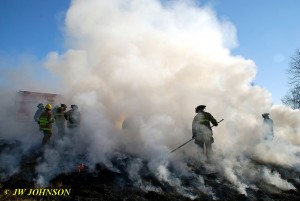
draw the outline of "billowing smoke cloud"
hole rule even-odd
[[[55,52],[49,53],[46,65],[52,72],[61,77],[64,84],[65,93],[69,96],[71,101],[78,104],[83,114],[84,135],[88,142],[91,161],[106,161],[112,151],[121,149],[150,160],[164,159],[177,160],[168,153],[170,149],[191,137],[191,123],[195,106],[206,103],[208,111],[218,119],[226,119],[214,130],[216,157],[220,168],[225,168],[225,174],[241,193],[246,194],[245,188],[252,185],[240,179],[252,174],[246,171],[245,160],[236,160],[236,156],[253,155],[262,160],[268,158],[269,162],[282,164],[295,165],[298,158],[295,154],[297,149],[290,143],[299,144],[299,131],[289,129],[297,129],[298,113],[281,106],[272,106],[271,95],[265,89],[251,85],[256,73],[255,63],[240,56],[234,56],[229,51],[237,45],[235,28],[230,22],[220,20],[211,8],[196,6],[193,1],[184,2],[180,1],[169,2],[165,5],[156,0],[130,1],[100,1],[92,0],[86,1],[74,0],[66,15],[66,41],[70,50],[60,55]],[[273,146],[263,143],[261,114],[265,112],[270,112],[275,124],[276,146],[278,157],[267,157],[268,153],[274,153]],[[163,163],[155,166],[161,181],[173,180],[172,184],[180,186],[180,181],[171,177]],[[194,155],[196,146],[190,144],[184,147],[184,154],[177,152],[179,158]],[[266,170],[264,176],[270,181],[276,176],[268,174]],[[127,128],[119,129],[125,119]],[[290,158],[282,156],[290,153],[294,155]],[[287,143],[289,146],[283,150]]]
[[[258,160],[295,167],[300,153],[297,147],[300,142],[298,124],[300,116],[298,111],[293,111],[283,106],[272,106],[271,94],[265,89],[251,85],[256,73],[255,62],[233,54],[229,51],[237,46],[235,26],[228,21],[221,21],[211,7],[198,7],[194,1],[173,1],[163,4],[157,0],[113,0],[109,1],[89,0],[74,0],[68,10],[65,21],[67,51],[61,55],[54,51],[47,55],[45,66],[61,79],[61,90],[68,102],[77,104],[82,114],[82,123],[80,141],[86,145],[90,165],[100,162],[108,165],[112,153],[116,151],[124,151],[141,157],[150,161],[149,166],[158,179],[171,183],[180,193],[188,194],[186,189],[180,189],[180,180],[170,173],[166,166],[166,160],[184,167],[187,158],[201,161],[201,156],[196,149],[196,145],[191,143],[174,153],[169,153],[172,149],[191,138],[191,123],[194,116],[194,108],[201,103],[207,105],[207,109],[218,120],[225,119],[214,131],[215,169],[225,174],[241,193],[246,194],[246,188],[256,188],[254,183],[258,180],[259,175],[263,174],[266,181],[283,189],[294,189],[276,173],[272,173],[262,167],[261,174],[253,175],[254,170],[249,167],[249,158],[253,156]],[[273,142],[263,142],[261,113],[269,112],[274,121],[275,138]],[[128,172],[131,179],[139,184],[145,189],[150,188],[129,168]],[[195,176],[203,192],[210,193],[210,187],[205,185],[199,176]],[[138,169],[141,165],[139,161],[133,161],[130,167]],[[41,165],[41,174],[46,170]]]
[[[226,118],[225,123],[216,129],[217,142],[229,147],[246,137],[253,141],[260,136],[257,127],[260,122],[257,118],[262,111],[270,110],[271,104],[271,97],[267,91],[250,85],[255,75],[255,66],[253,62],[238,56],[230,55],[230,48],[236,46],[235,27],[229,22],[219,20],[213,10],[207,7],[200,8],[191,3],[174,2],[164,6],[158,1],[114,1],[110,2],[98,1],[73,1],[66,18],[66,30],[69,48],[67,52],[61,55],[53,52],[48,55],[47,65],[49,69],[62,78],[66,91],[86,114],[84,124],[96,132],[90,135],[94,137],[100,136],[98,142],[105,146],[110,143],[110,136],[116,133],[114,125],[128,117],[142,117],[135,134],[142,144],[140,150],[134,149],[138,153],[148,153],[151,149],[155,156],[155,147],[162,146],[168,147],[190,136],[190,126],[194,113],[194,107],[201,103],[206,104],[208,109],[217,119]],[[251,146],[248,139],[245,144]],[[123,134],[120,138],[127,138]]]

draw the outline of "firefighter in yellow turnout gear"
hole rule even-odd
[[[45,107],[45,111],[40,115],[39,119],[38,123],[39,121],[40,130],[43,131],[44,136],[43,138],[42,145],[44,145],[49,144],[51,136],[52,136],[52,124],[54,121],[54,117],[52,113],[51,114],[52,106],[51,104],[47,104]]]

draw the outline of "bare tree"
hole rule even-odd
[[[300,49],[297,49],[295,53],[291,58],[291,60],[289,64],[289,67],[287,71],[288,76],[289,80],[289,83],[291,86],[295,86],[300,84]]]
[[[296,86],[296,87],[289,90],[285,96],[281,99],[282,103],[292,108],[293,109],[299,109],[300,107],[300,87],[298,86]]]
[[[295,53],[291,58],[287,72],[289,80],[288,85],[289,83],[290,89],[287,93],[282,99],[282,103],[289,106],[294,109],[299,109],[300,107],[300,51],[298,48]]]

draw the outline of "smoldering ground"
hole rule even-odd
[[[278,173],[269,172],[268,167],[252,164],[251,158],[257,159],[294,168],[298,168],[299,150],[299,131],[298,127],[299,111],[272,104],[272,96],[266,89],[251,85],[256,73],[255,62],[240,55],[233,55],[230,51],[238,45],[235,26],[229,21],[221,20],[211,7],[197,5],[195,1],[172,1],[167,3],[154,0],[131,1],[117,0],[108,1],[86,0],[73,0],[67,12],[65,22],[65,38],[67,49],[64,53],[50,52],[47,56],[44,63],[47,69],[60,79],[62,91],[69,103],[77,103],[82,114],[82,125],[79,146],[85,146],[87,163],[92,168],[97,163],[101,163],[114,170],[119,169],[110,162],[117,152],[129,153],[148,161],[147,166],[159,181],[167,182],[179,192],[191,198],[195,196],[190,189],[184,189],[181,184],[182,175],[188,175],[195,181],[194,186],[186,188],[199,188],[206,193],[212,193],[211,187],[203,182],[201,174],[195,174],[188,166],[189,161],[204,163],[203,156],[192,142],[174,153],[169,153],[172,149],[191,138],[191,123],[194,116],[194,108],[200,104],[204,104],[217,120],[226,119],[214,131],[215,142],[213,146],[215,153],[214,163],[206,168],[222,173],[240,193],[247,194],[246,188],[256,189],[258,181],[262,178],[266,181],[282,189],[293,189],[295,188]],[[271,142],[262,142],[262,122],[261,113],[269,112],[275,123],[275,140]],[[131,161],[127,170],[133,182],[142,183],[142,189],[160,189],[147,184],[138,173],[141,166],[139,159]],[[41,164],[40,172],[42,176],[47,172],[53,176],[63,170]],[[120,129],[124,119],[131,119],[129,129]],[[57,154],[48,154],[49,163],[55,163]],[[64,160],[58,160],[63,164]]]

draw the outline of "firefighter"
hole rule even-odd
[[[218,126],[218,123],[214,117],[209,113],[204,111],[206,107],[205,105],[200,105],[195,108],[195,112],[198,114],[194,117],[192,124],[192,130],[193,138],[195,139],[195,143],[201,148],[208,161],[211,159],[212,151],[213,136],[212,130],[210,124],[211,122],[214,126]]]
[[[39,118],[41,114],[45,111],[44,105],[41,103],[40,103],[37,105],[38,109],[35,113],[34,116],[34,121],[38,123],[39,122]]]
[[[51,136],[52,136],[52,124],[54,121],[54,117],[52,113],[51,114],[52,106],[51,104],[47,104],[45,107],[45,111],[40,115],[39,120],[40,130],[43,131],[44,136],[43,138],[42,145],[44,145],[49,144]]]
[[[273,127],[273,120],[269,117],[269,113],[264,113],[263,115],[262,113],[263,121],[263,130],[264,140],[273,140],[274,136]]]
[[[56,126],[58,130],[58,138],[62,140],[65,135],[65,121],[66,121],[64,117],[65,112],[67,107],[65,104],[61,104],[61,106],[56,109],[53,114],[54,114],[55,122]]]
[[[58,108],[60,107],[57,105],[55,105],[52,110],[52,114],[55,116],[56,113]]]
[[[81,120],[81,115],[79,111],[78,110],[78,106],[76,105],[71,105],[71,110],[70,110],[65,113],[64,112],[64,116],[67,121],[68,128],[72,129],[73,128],[78,128]]]

